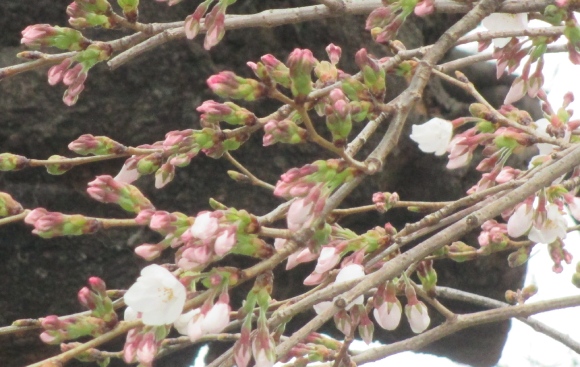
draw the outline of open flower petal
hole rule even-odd
[[[412,125],[412,133],[409,137],[418,144],[420,150],[426,153],[433,153],[438,156],[445,154],[452,137],[453,131],[453,126],[451,122],[440,118],[434,118],[421,125]]]

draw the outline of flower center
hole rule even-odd
[[[158,290],[161,295],[162,300],[163,302],[167,302],[171,301],[174,297],[174,293],[172,288],[165,287],[158,289]]]

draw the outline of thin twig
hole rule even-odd
[[[250,179],[250,183],[254,185],[259,186],[271,191],[275,190],[275,186],[272,185],[258,178],[254,175],[244,166],[235,159],[229,152],[225,152],[224,157],[245,175]]]

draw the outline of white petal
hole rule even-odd
[[[399,302],[395,303],[389,303],[385,302],[378,309],[374,309],[373,313],[376,321],[383,329],[388,330],[395,330],[398,326],[400,322],[402,311],[401,306]]]
[[[446,152],[453,133],[453,125],[449,121],[439,118],[434,118],[421,125],[412,125],[412,133],[409,137],[418,144],[420,150],[426,153],[434,153],[437,155],[442,155]]]
[[[333,302],[329,301],[323,301],[313,306],[314,309],[317,314],[321,314],[333,305]]]
[[[532,225],[533,209],[525,204],[521,204],[515,211],[513,215],[509,218],[507,226],[508,235],[514,238],[520,237],[521,236],[528,232]]]
[[[132,308],[127,306],[124,312],[124,321],[133,321],[138,319],[138,312]]]
[[[490,31],[517,31],[526,29],[528,21],[527,14],[524,13],[516,14],[498,13],[494,13],[483,19],[482,25]],[[496,39],[493,40],[494,46],[500,48],[504,47],[512,39],[510,37]]]
[[[181,315],[175,320],[174,325],[175,329],[181,334],[183,335],[187,335],[187,331],[188,325],[192,320],[194,315],[200,312],[200,310],[199,309],[189,310],[188,312]]]
[[[364,269],[361,265],[355,264],[349,264],[340,270],[336,278],[336,284],[345,282],[351,280],[361,278],[365,276]]]

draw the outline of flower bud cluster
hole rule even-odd
[[[179,212],[169,213],[165,211],[157,211],[149,209],[140,212],[134,220],[141,225],[148,225],[150,229],[159,233],[165,237],[162,241],[156,244],[145,243],[138,246],[134,250],[137,255],[149,261],[159,257],[162,251],[169,247],[177,247],[184,243],[180,238],[189,228],[191,224],[190,218],[184,214]]]
[[[139,362],[140,366],[149,367],[153,367],[153,362],[165,337],[168,335],[170,328],[164,325],[162,326],[145,327],[132,329],[128,332],[123,351],[123,360],[129,364]]]
[[[339,87],[330,92],[327,98],[327,103],[325,107],[326,125],[332,136],[333,143],[337,146],[342,147],[346,145],[348,136],[352,128],[351,106],[349,105],[349,101],[342,90]]]
[[[205,211],[199,213],[191,227],[181,235],[181,240],[184,245],[176,252],[176,262],[180,268],[187,270],[205,266],[216,259],[220,258],[231,252],[261,258],[271,255],[272,249],[256,236],[259,229],[259,225],[256,218],[243,210],[239,211],[231,208],[225,210]]]
[[[98,155],[121,154],[126,151],[127,147],[105,136],[94,136],[90,134],[84,134],[68,145],[69,150],[81,155]]]
[[[314,57],[311,51],[307,49],[294,49],[288,57],[287,63],[289,70],[290,84],[290,88],[293,96],[298,99],[303,99],[311,92],[313,87],[312,78],[312,72],[315,66],[319,62]]]
[[[68,21],[71,26],[75,28],[97,27],[110,28],[114,26],[115,22],[112,16],[112,10],[111,6],[107,0],[76,0],[67,6],[66,13],[70,17]]]
[[[479,252],[483,254],[488,254],[505,249],[508,245],[509,239],[507,235],[508,233],[507,224],[499,223],[495,220],[488,220],[482,224],[481,229],[482,231],[478,237],[478,241],[480,246]]]
[[[361,70],[363,77],[363,82],[370,92],[377,100],[382,101],[384,98],[386,91],[386,81],[385,79],[386,73],[384,69],[379,66],[379,61],[367,53],[367,50],[363,48],[358,51],[355,56],[355,62]]]
[[[290,88],[291,83],[289,69],[284,63],[271,54],[268,54],[261,57],[261,62],[256,63],[252,62],[248,62],[247,65],[251,68],[258,78],[259,78],[267,85],[273,85],[278,84],[285,88]]]
[[[248,101],[253,101],[266,95],[266,86],[258,81],[252,79],[240,77],[230,71],[223,71],[208,78],[207,83],[209,87],[214,93],[223,98],[240,99]]]
[[[36,228],[31,232],[43,238],[50,238],[60,236],[69,236],[76,235],[91,234],[100,229],[101,225],[97,219],[92,218],[88,218],[78,214],[72,215],[67,215],[57,212],[49,212],[43,208],[37,208],[28,213],[24,220],[26,223]]]
[[[44,343],[51,344],[59,344],[64,341],[69,340],[73,340],[85,336],[89,336],[96,337],[110,330],[111,328],[105,321],[100,318],[89,316],[71,316],[62,319],[55,315],[50,315],[41,319],[41,327],[45,330],[40,334],[40,338]]]
[[[63,50],[74,51],[84,50],[90,43],[79,31],[70,28],[54,26],[47,24],[37,24],[26,27],[22,32],[21,44],[24,44],[29,47],[55,47]]]
[[[104,281],[97,277],[91,277],[88,281],[89,287],[83,287],[78,293],[78,299],[80,303],[91,311],[91,316],[101,319],[106,322],[109,327],[115,326],[118,320],[117,315],[114,309],[112,301],[106,292],[106,285]]]
[[[394,206],[399,200],[399,196],[396,192],[392,193],[386,192],[378,192],[373,194],[372,199],[378,212],[383,213],[394,207]]]
[[[299,168],[294,168],[282,175],[275,188],[274,192],[276,196],[297,198],[290,205],[287,216],[288,229],[295,231],[311,227],[324,208],[327,198],[337,186],[352,179],[357,172],[342,161],[333,159],[326,161],[317,161]],[[319,245],[325,243],[330,232],[323,229],[318,232],[320,237],[314,236],[315,241],[309,244],[309,256],[319,253]],[[313,260],[314,258],[305,261]]]
[[[210,100],[205,102],[197,108],[198,112],[202,113],[201,118],[202,127],[213,127],[222,121],[232,125],[244,125],[249,126],[254,125],[257,121],[256,116],[250,111],[231,102],[220,103]]]
[[[264,126],[263,146],[269,146],[278,142],[290,144],[295,144],[305,142],[308,135],[306,129],[299,127],[290,117],[282,120],[269,120]]]
[[[238,367],[247,367],[253,354],[255,365],[261,367],[272,367],[276,361],[275,347],[276,342],[272,336],[267,324],[267,318],[266,316],[271,300],[270,294],[272,290],[272,284],[273,280],[271,272],[267,272],[258,276],[251,291],[248,294],[239,313],[245,317],[241,329],[241,336],[234,346],[234,358]],[[257,304],[259,310],[259,314],[257,324],[257,328],[253,336],[251,335],[254,310]]]
[[[110,176],[107,175],[97,176],[97,177],[94,181],[89,182],[87,192],[92,198],[100,202],[107,203],[115,203],[125,210],[131,212],[137,213],[143,210],[150,209],[155,209],[151,203],[135,186],[121,182],[116,181]]]
[[[378,43],[384,44],[395,37],[399,29],[409,15],[414,12],[419,16],[427,15],[430,11],[430,0],[423,0],[421,5],[419,6],[416,1],[409,1],[402,0],[398,1],[383,1],[383,6],[377,8],[371,12],[367,18],[365,29],[371,32],[371,37]],[[420,9],[415,9],[417,5]]]
[[[84,89],[84,83],[88,76],[88,72],[92,67],[98,63],[109,59],[113,51],[109,44],[102,42],[93,42],[75,56],[71,58],[66,58],[59,64],[51,67],[48,71],[48,81],[50,85],[55,85],[61,82],[68,87],[63,96],[63,102],[70,107],[76,103],[80,94]],[[72,66],[75,61],[77,64]]]
[[[202,18],[206,15],[204,20],[204,24],[206,29],[206,36],[204,42],[204,47],[207,51],[219,43],[225,34],[225,14],[228,6],[234,3],[237,0],[218,0],[218,3],[207,13],[209,7],[215,0],[205,0],[199,4],[194,13],[186,17],[184,26],[186,36],[189,40],[195,38],[199,32]],[[169,5],[176,4],[182,0],[169,0]],[[168,0],[160,0],[164,2]]]

